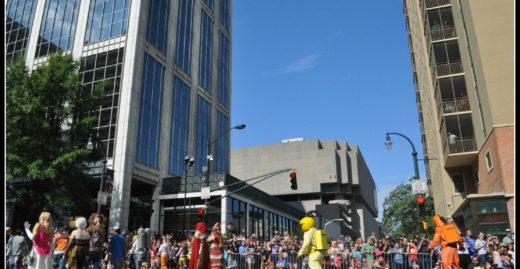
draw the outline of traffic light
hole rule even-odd
[[[290,177],[291,189],[296,190],[297,188],[297,182],[296,171],[297,170],[293,169],[290,174]]]
[[[420,216],[424,216],[426,212],[425,207],[425,199],[422,195],[418,195],[417,199],[418,205],[419,214]]]

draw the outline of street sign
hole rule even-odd
[[[201,198],[204,199],[209,199],[210,197],[210,187],[202,187],[201,190]]]
[[[106,205],[107,203],[108,197],[108,193],[102,192],[98,192],[97,201],[98,204],[102,205]]]
[[[427,182],[424,180],[413,180],[411,181],[412,193],[414,194],[427,193]]]

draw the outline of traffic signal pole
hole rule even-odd
[[[214,190],[215,191],[220,190],[225,188],[243,183],[246,183],[250,181],[256,180],[260,178],[262,178],[261,179],[251,184],[245,184],[247,185],[235,191],[229,193],[225,195],[208,202],[205,204],[207,205],[214,202],[218,201],[233,194],[243,190],[244,189],[252,186],[274,176],[294,170],[292,169],[285,169],[277,171],[273,172],[256,177],[246,180],[233,183],[224,186]]]

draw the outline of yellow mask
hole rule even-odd
[[[309,230],[310,228],[314,227],[314,222],[313,218],[309,217],[305,217],[301,219],[299,223],[301,226],[303,232],[305,232]]]

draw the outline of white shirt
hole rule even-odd
[[[171,249],[170,245],[167,243],[162,243],[158,251],[158,255],[162,255],[163,253],[163,252],[168,255],[170,255]]]
[[[485,250],[487,242],[482,239],[479,238],[475,240],[475,248],[478,249],[478,253],[479,255],[483,255],[486,254],[486,250]],[[481,247],[480,249],[478,248]]]

